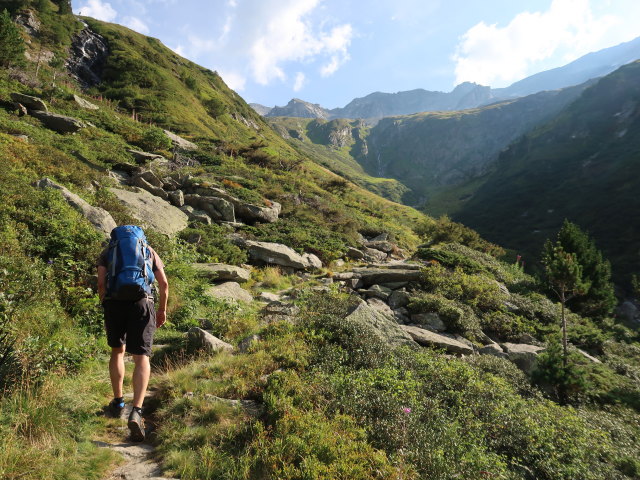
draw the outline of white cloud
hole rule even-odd
[[[147,25],[143,21],[136,17],[128,16],[123,19],[122,24],[140,33],[145,34],[149,34],[149,29]]]
[[[296,93],[302,89],[306,82],[306,77],[304,73],[302,72],[297,72],[294,84],[293,89]]]
[[[524,77],[531,73],[534,66],[556,55],[570,61],[599,48],[600,43],[608,32],[618,21],[614,16],[606,14],[598,17],[593,13],[589,0],[554,0],[548,10],[543,12],[523,12],[514,17],[506,27],[499,27],[495,24],[489,25],[483,22],[476,24],[463,35],[453,58],[455,62],[456,83],[470,81],[493,86],[502,86]]]
[[[117,13],[110,3],[104,2],[104,3],[100,0],[87,0],[87,2],[81,5],[76,11],[78,13],[82,15],[91,17],[108,22],[115,20]]]
[[[172,50],[177,54],[183,57],[186,55],[185,48],[180,44],[175,47],[168,47]]]
[[[236,91],[240,91],[244,90],[246,83],[246,78],[242,75],[236,72],[230,71],[217,71],[227,85],[232,89]]]

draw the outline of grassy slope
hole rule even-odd
[[[173,362],[182,356],[181,332],[205,318],[212,319],[213,333],[235,344],[247,333],[259,332],[265,341],[245,355],[204,358],[201,363],[174,364],[160,384],[164,405],[158,415],[165,423],[162,452],[168,464],[186,478],[417,478],[473,477],[489,470],[504,478],[524,478],[527,468],[540,478],[593,478],[610,472],[622,479],[621,468],[640,470],[633,458],[637,456],[637,429],[618,412],[611,414],[609,426],[592,426],[594,416],[585,408],[583,421],[571,410],[521,392],[522,376],[507,363],[474,365],[429,353],[394,352],[372,339],[367,329],[355,331],[341,322],[345,300],[342,295],[321,297],[309,292],[299,300],[306,320],[293,327],[289,322],[259,325],[254,311],[240,310],[202,297],[204,284],[187,265],[192,261],[227,260],[229,253],[214,258],[183,243],[170,241],[148,232],[166,262],[172,288],[169,316],[175,331],[164,330],[159,341],[173,343]],[[141,147],[146,125],[130,120],[126,102],[139,98],[143,108],[154,89],[135,87],[132,96],[124,96],[117,112],[105,101],[98,112],[81,111],[69,98],[69,90],[47,90],[52,71],[45,67],[30,89],[1,72],[0,98],[17,89],[52,98],[52,110],[84,118],[97,126],[72,135],[59,135],[43,128],[37,120],[0,109],[0,179],[4,187],[0,219],[0,326],[17,340],[13,347],[22,391],[6,392],[0,400],[0,431],[3,439],[2,476],[9,478],[99,478],[112,459],[88,442],[104,424],[92,413],[108,400],[106,370],[83,362],[90,356],[104,362],[105,347],[97,299],[89,286],[93,259],[101,244],[90,226],[54,192],[35,190],[30,183],[47,174],[94,203],[108,209],[121,222],[129,219],[103,188],[89,189],[92,179],[107,185],[105,170],[115,161],[128,160],[127,147]],[[356,232],[390,231],[404,248],[413,249],[420,239],[412,230],[425,217],[414,210],[380,198],[354,185],[334,192],[329,184],[339,177],[312,162],[290,165],[302,156],[258,122],[259,132],[229,118],[244,108],[243,101],[220,94],[229,111],[219,118],[194,118],[192,110],[174,109],[171,99],[194,94],[181,82],[170,81],[171,67],[161,67],[166,58],[157,67],[158,84],[167,88],[155,122],[180,127],[183,133],[199,142],[208,164],[192,172],[216,180],[233,176],[243,187],[238,194],[259,194],[283,202],[283,219],[275,224],[247,230],[261,238],[283,240],[301,249],[317,249],[329,260],[352,242]],[[538,325],[534,309],[501,324],[494,319],[503,309],[494,277],[514,288],[523,276],[476,252],[462,249],[463,267],[475,273],[453,271],[431,279],[438,300],[513,334]],[[638,416],[627,408],[636,400],[634,346],[616,342],[599,388],[614,384],[629,396],[623,415],[635,422]],[[205,392],[235,398],[257,398],[266,404],[267,418],[255,422],[203,398]],[[588,320],[576,320],[575,342],[602,340],[603,333]],[[141,48],[148,40],[123,28],[101,24],[102,33],[117,32]],[[614,452],[606,429],[614,428],[628,443]],[[265,271],[260,276],[275,285],[296,282]],[[208,73],[187,69],[198,83],[214,82]],[[104,85],[114,97],[128,86]],[[222,246],[226,240],[218,230],[207,231]],[[553,305],[534,300],[552,313],[545,320],[553,322]],[[258,140],[264,145],[238,153]],[[10,134],[27,134],[28,144]],[[188,390],[197,393],[192,400],[182,397]],[[407,418],[402,408],[411,408],[416,414]],[[266,380],[263,375],[282,370]],[[176,55],[163,49],[169,59]]]
[[[525,253],[531,258],[537,256],[545,239],[552,236],[566,217],[590,232],[612,263],[619,279],[640,270],[640,261],[636,245],[640,219],[636,213],[640,207],[637,191],[637,180],[640,173],[640,115],[637,108],[640,97],[640,63],[635,62],[606,77],[585,92],[582,97],[551,121],[528,134],[502,154],[495,171],[484,185],[455,217],[475,228],[492,240]]]

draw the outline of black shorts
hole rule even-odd
[[[116,348],[126,344],[126,352],[136,355],[145,355],[150,356],[153,342],[153,338],[156,328],[156,315],[154,301],[150,298],[144,298],[137,301],[120,301],[108,299],[103,302],[107,339],[109,347]]]

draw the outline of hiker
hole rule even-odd
[[[108,343],[111,348],[111,355],[109,369],[114,398],[109,404],[108,409],[115,416],[120,417],[125,405],[123,398],[123,381],[125,372],[124,359],[125,351],[131,354],[135,363],[132,379],[134,393],[132,408],[128,421],[132,441],[144,441],[145,434],[142,407],[150,375],[150,356],[155,329],[165,324],[168,293],[168,284],[162,261],[156,253],[147,243],[143,230],[139,226],[126,225],[112,229],[109,245],[101,254],[97,263],[99,297],[104,309],[105,325]],[[155,278],[158,282],[159,292],[159,307],[156,313],[151,287]]]

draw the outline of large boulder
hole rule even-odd
[[[251,259],[255,262],[263,264],[273,264],[295,269],[317,268],[307,257],[302,256],[286,245],[269,242],[261,242],[248,240],[244,243]]]
[[[186,333],[187,337],[188,347],[192,350],[205,350],[211,353],[218,352],[224,350],[231,351],[235,348],[233,346],[219,339],[205,330],[197,327],[193,327]]]
[[[142,164],[156,160],[167,160],[161,155],[155,154],[138,150],[128,149],[127,152],[133,155],[134,158],[137,163]]]
[[[131,183],[135,186],[141,188],[154,195],[168,202],[169,196],[168,198],[168,193],[161,188],[153,185],[147,181],[143,176],[137,176],[132,179]]]
[[[408,282],[420,280],[421,275],[421,271],[413,269],[391,268],[353,268],[354,273],[358,274],[365,286],[369,286],[375,284],[381,284],[395,282]]]
[[[543,352],[546,348],[528,344],[517,344],[506,342],[506,343],[499,344],[507,355],[509,360],[515,364],[523,371],[528,374],[531,374],[537,365],[537,358],[538,354]]]
[[[207,277],[215,281],[222,281],[245,282],[249,280],[251,271],[238,266],[219,263],[196,263],[191,265],[197,270],[199,274]]]
[[[140,188],[134,188],[132,191],[115,188],[108,189],[127,207],[131,215],[137,219],[144,227],[149,227],[154,229],[161,233],[171,236],[186,228],[188,224],[188,216],[179,209],[171,205],[167,202]]]
[[[427,313],[421,313],[410,315],[411,322],[431,331],[438,332],[442,332],[446,331],[446,326],[442,320],[439,314],[434,312]]]
[[[37,97],[27,95],[19,93],[11,93],[12,100],[23,105],[30,111],[35,111],[48,112],[47,106],[43,100]]]
[[[64,198],[71,206],[82,214],[93,226],[96,230],[103,234],[108,238],[111,232],[117,225],[111,215],[105,210],[101,208],[92,206],[84,200],[64,187],[54,182],[48,178],[44,178],[37,182],[38,188],[53,188],[59,190]]]
[[[167,130],[164,130],[165,135],[172,141],[174,147],[176,147],[182,150],[197,150],[199,146],[185,139],[174,133]]]
[[[403,330],[394,319],[363,302],[353,309],[346,318],[345,320],[371,328],[376,335],[383,341],[392,346],[408,346],[417,347],[416,343],[412,340],[411,336]]]
[[[232,204],[234,208],[236,216],[245,221],[251,223],[259,222],[266,223],[272,223],[278,220],[281,209],[281,205],[277,202],[265,200],[266,206],[261,206],[246,202],[237,198],[220,188],[211,186],[204,186],[196,184],[191,187],[189,192],[205,197],[214,197],[226,200]]]
[[[235,222],[235,211],[234,206],[231,202],[224,198],[211,196],[205,196],[198,194],[188,194],[183,195],[184,203],[193,207],[204,211],[210,215],[216,220]]]
[[[469,346],[459,341],[437,333],[421,328],[413,326],[402,325],[401,327],[405,332],[409,334],[414,341],[421,345],[442,348],[451,353],[462,354],[473,354],[474,350]]]
[[[30,111],[30,114],[41,121],[46,127],[59,133],[74,133],[87,126],[83,121],[72,117],[41,111]]]
[[[224,300],[242,302],[251,302],[253,299],[252,295],[246,290],[245,290],[236,282],[229,281],[208,288],[205,292],[205,294],[211,297]]]

